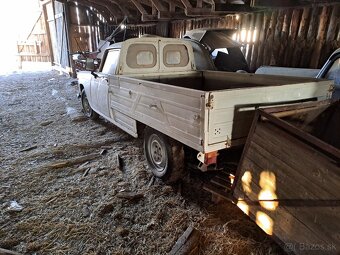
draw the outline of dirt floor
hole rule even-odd
[[[169,186],[158,180],[153,181],[144,159],[141,139],[135,139],[102,119],[95,121],[88,120],[82,116],[80,102],[76,96],[78,87],[71,84],[72,79],[55,71],[47,72],[16,73],[0,77],[0,247],[27,254],[167,254],[181,234],[191,225],[201,231],[199,254],[283,254],[282,250],[233,204],[225,203],[215,205],[210,200],[210,195],[201,188],[205,179],[204,174],[191,171],[180,184]],[[121,168],[117,160],[117,153],[121,158]]]

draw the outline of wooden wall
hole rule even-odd
[[[104,18],[96,13],[88,7],[80,5],[75,5],[69,2],[68,7],[70,19],[70,28],[69,32],[70,46],[70,52],[85,51],[93,52],[97,50],[99,40],[103,40],[109,36],[116,29],[118,25],[108,25]],[[126,34],[127,38],[136,37],[140,36],[144,34],[156,34],[156,33],[165,35],[165,32],[161,29],[165,26],[159,26],[155,23],[150,24],[132,25],[127,26],[128,31]],[[123,36],[122,32],[119,36]],[[157,31],[155,30],[160,27]]]
[[[236,39],[244,44],[243,51],[252,71],[262,65],[269,65],[295,67],[316,68],[320,68],[329,56],[335,49],[340,47],[340,4],[335,5],[329,5],[290,9],[278,9],[250,14],[232,15],[221,18],[200,19],[172,21],[170,25],[170,37],[181,37],[188,30],[198,28],[232,28],[237,30]]]
[[[182,37],[187,30],[198,28],[231,28],[236,30],[235,39],[243,44],[242,50],[248,62],[251,71],[255,71],[260,65],[268,65],[309,68],[320,68],[332,52],[340,46],[340,4],[331,5],[317,5],[309,7],[274,9],[260,12],[237,15],[229,15],[222,17],[199,18],[187,20],[175,20],[134,25],[130,24],[126,27],[137,37],[146,34],[156,34],[161,36]],[[110,26],[102,16],[97,14],[91,9],[87,7],[68,2],[67,15],[62,12],[48,17],[51,40],[55,42],[56,36],[64,33],[55,29],[63,27],[67,30],[68,42],[60,42],[66,38],[59,38],[58,45],[53,43],[53,59],[55,63],[60,58],[66,60],[66,55],[61,58],[61,52],[66,53],[80,51],[96,51],[99,39],[105,39],[118,26]],[[64,26],[65,18],[70,17]],[[55,4],[54,0],[50,2]],[[62,46],[64,50],[60,51]]]
[[[79,5],[78,6],[69,3],[67,6],[70,18],[69,22],[70,22],[69,26],[70,52],[73,53],[79,51],[88,51],[92,52],[97,50],[98,46],[99,39],[103,39],[109,30],[109,26],[105,24],[103,17],[97,14],[87,7]]]
[[[45,21],[43,12],[41,12],[37,18],[36,22],[32,28],[32,30],[28,32],[28,36],[23,40],[17,41],[17,45],[18,59],[20,63],[24,61],[33,62],[51,62],[50,51],[50,47],[48,37],[46,30]]]

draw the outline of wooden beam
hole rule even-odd
[[[264,10],[264,8],[252,7],[247,6],[249,5],[232,4],[216,3],[215,6],[215,11],[218,12],[234,13],[251,12],[257,12],[263,10]]]
[[[164,5],[161,1],[157,0],[149,0],[151,1],[143,0],[131,0],[131,1],[142,15],[142,21],[153,21],[162,20],[179,19],[183,19],[188,18],[182,13],[170,12],[170,9],[165,6]],[[148,6],[152,8],[153,7],[156,12],[150,13],[145,9],[143,5],[144,5]]]
[[[169,11],[168,8],[167,8],[158,0],[151,0],[151,2],[156,8],[159,12],[167,12]]]
[[[299,7],[313,5],[315,4],[324,6],[325,5],[332,5],[339,1],[323,0],[314,1],[298,0],[278,0],[274,1],[270,0],[252,0],[250,4],[250,6],[255,7],[265,7],[269,8],[276,7],[294,7],[301,6]]]
[[[158,19],[165,19],[167,20],[171,18],[171,14],[168,8],[167,8],[163,5],[161,1],[157,0],[151,0],[152,4],[154,5],[158,12]]]
[[[110,17],[114,18],[117,23],[118,18],[119,19],[123,19],[125,14],[123,12],[120,8],[118,9],[108,3],[111,3],[105,0],[77,0],[79,1],[73,0],[69,0],[67,1],[78,2],[78,4],[84,3],[82,4],[85,5],[89,7],[91,6],[100,11],[101,16],[102,15],[106,18],[109,23],[110,19]],[[109,18],[107,18],[108,14],[106,13],[109,13]],[[105,14],[103,15],[103,11]]]
[[[189,1],[190,0],[181,0],[182,3],[185,7],[185,14],[188,16],[213,16],[212,10],[213,11],[214,11],[213,9],[203,8],[194,8]]]
[[[212,10],[215,10],[215,1],[213,0],[204,0],[202,1],[211,5]]]
[[[220,3],[216,3],[212,0],[202,0],[201,2],[197,2],[198,6],[203,6],[203,2],[207,3],[211,6],[210,8],[202,7],[203,8],[197,7],[193,7],[189,1],[190,0],[181,0],[181,1],[185,8],[185,12],[187,16],[221,16],[225,15],[230,14],[245,12],[249,12],[258,11],[262,9],[256,8],[250,8],[249,6],[245,5],[228,4]]]
[[[111,4],[108,3],[111,3],[105,0],[88,0],[88,1],[97,3],[102,5],[103,6],[104,6],[112,13],[114,14],[112,15],[118,19],[122,19],[124,17],[124,13],[119,9],[115,8],[116,7]]]
[[[142,5],[138,0],[131,0],[131,1],[142,15],[145,14],[143,15],[148,15],[148,13]]]
[[[53,65],[54,58],[53,53],[52,43],[50,29],[48,21],[47,21],[48,19],[46,3],[42,6],[43,10],[43,13],[45,25],[47,37],[48,43],[48,48],[51,60],[51,65]]]
[[[184,10],[185,8],[181,1],[179,0],[168,0],[169,4],[170,6],[170,4],[174,6],[175,7],[176,7],[180,8]]]
[[[119,8],[124,15],[125,16],[129,16],[131,15],[129,10],[124,6],[125,5],[121,3],[117,3],[117,1],[112,0],[108,0]]]
[[[1,248],[0,249],[0,254],[5,255],[22,255],[22,254],[17,252]]]
[[[189,226],[186,230],[179,238],[174,245],[169,253],[169,255],[183,255],[198,254],[200,242],[200,237],[201,235],[199,231],[191,226]]]
[[[65,33],[68,51],[68,55],[69,65],[71,69],[69,73],[72,78],[77,78],[77,75],[75,65],[71,54],[70,54],[72,49],[71,44],[72,46],[71,40],[71,36],[70,36],[72,32],[71,29],[71,25],[70,14],[69,10],[70,4],[66,2],[63,6],[64,10],[65,26]]]
[[[175,12],[176,5],[171,1],[169,1],[169,11],[171,12]]]
[[[155,15],[149,14],[138,0],[131,0],[131,1],[136,7],[141,14],[141,20],[144,21],[154,21],[158,20],[157,15]]]
[[[53,0],[41,0],[40,3],[41,6],[43,6],[51,2]]]

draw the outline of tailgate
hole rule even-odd
[[[249,88],[242,88],[218,91],[212,91],[206,95],[208,103],[206,106],[206,113],[208,116],[206,125],[207,129],[205,133],[205,152],[218,150],[232,146],[238,145],[244,143],[250,128],[254,114],[255,108],[260,108],[278,105],[293,104],[308,101],[318,101],[330,98],[333,86],[331,81],[326,80],[322,80],[317,82],[312,82],[292,84],[279,86],[253,87]]]

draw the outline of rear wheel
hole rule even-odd
[[[83,89],[81,93],[81,100],[83,111],[86,117],[91,118],[89,119],[95,120],[99,118],[99,114],[94,111],[91,107],[87,98],[85,91],[85,89]]]
[[[144,133],[144,151],[147,162],[153,174],[167,183],[171,183],[175,182],[180,179],[183,175],[184,171],[184,153],[183,146],[179,143],[175,141],[161,133],[151,128],[146,127]]]

